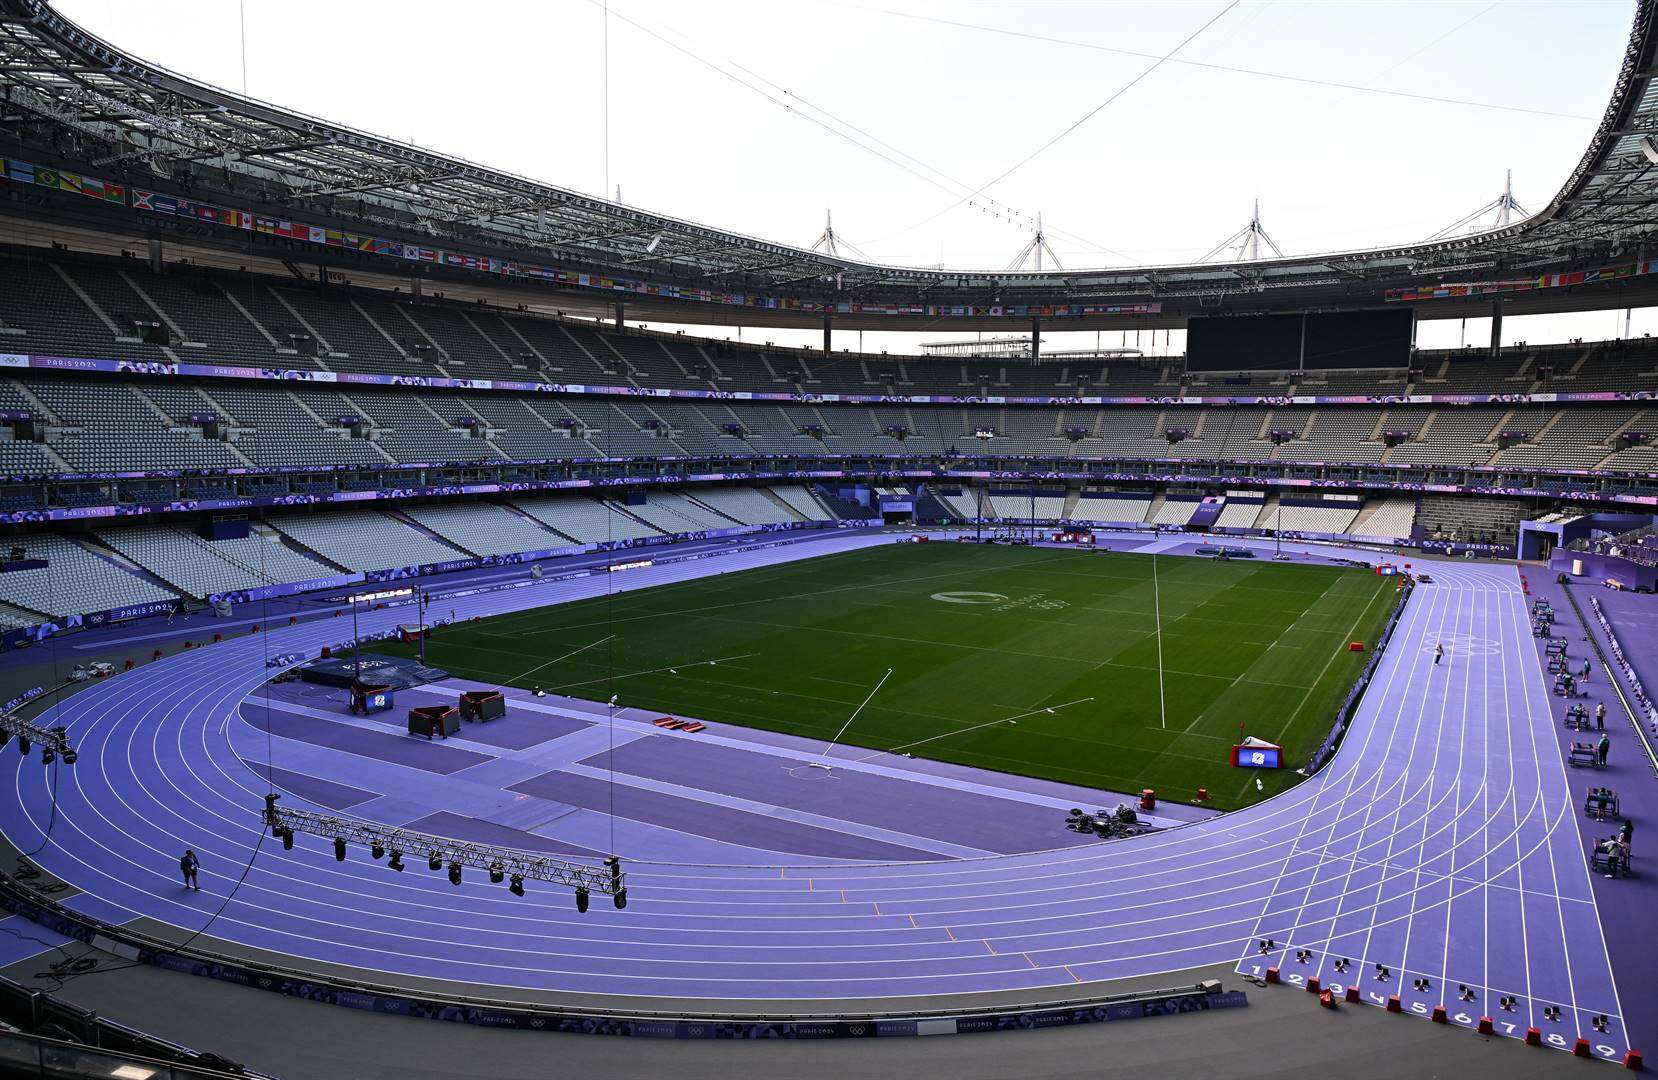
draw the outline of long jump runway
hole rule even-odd
[[[1435,583],[1417,588],[1337,757],[1320,775],[1253,808],[1134,839],[1027,853],[892,861],[780,860],[774,846],[706,841],[721,865],[628,859],[629,906],[620,912],[599,901],[579,916],[567,892],[544,886],[519,899],[472,876],[457,890],[415,858],[397,875],[358,851],[337,863],[327,842],[305,836],[287,853],[261,829],[264,747],[279,770],[286,762],[258,715],[271,653],[306,653],[350,635],[342,620],[314,621],[171,656],[83,691],[61,708],[81,760],[57,771],[55,811],[45,768],[6,753],[0,779],[17,793],[0,808],[0,826],[12,843],[88,895],[102,918],[144,917],[204,947],[266,950],[289,957],[299,971],[341,964],[381,983],[443,987],[504,1000],[713,1009],[891,1008],[1002,991],[1050,1001],[1102,981],[1232,962],[1247,975],[1279,967],[1286,982],[1359,987],[1362,1000],[1425,1016],[1443,1005],[1451,1023],[1472,1027],[1488,1015],[1498,1034],[1519,1037],[1535,1025],[1547,1044],[1567,1049],[1581,1036],[1600,1058],[1619,1058],[1630,1045],[1574,816],[1575,808],[1519,580],[1511,567],[1434,562]],[[867,535],[710,558],[699,562],[444,600],[464,618],[595,594],[891,541]],[[186,846],[203,860],[202,892],[181,890],[175,861]],[[403,612],[394,608],[364,615],[364,632],[394,627]],[[894,771],[924,763],[880,757],[866,767]],[[834,830],[821,813],[809,827]]]

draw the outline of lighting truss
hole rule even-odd
[[[429,860],[446,867],[469,867],[490,873],[493,881],[505,877],[543,881],[586,892],[626,897],[626,876],[617,865],[586,865],[510,848],[460,841],[346,817],[338,817],[279,806],[277,795],[266,795],[263,822],[275,835],[302,833]]]
[[[66,765],[73,765],[76,760],[76,753],[67,736],[64,726],[47,728],[23,718],[15,713],[0,714],[0,748],[17,738],[20,751],[27,754],[34,745],[40,745],[42,749],[43,763],[49,764],[57,757],[61,757]]]
[[[1658,97],[1647,91],[1658,49],[1658,0],[1639,0],[1608,104],[1578,165],[1549,204],[1523,221],[1510,193],[1491,207],[1496,217],[1478,234],[1358,251],[1278,258],[1256,220],[1214,254],[1237,245],[1230,262],[1087,269],[1050,269],[1051,249],[1026,245],[1045,259],[1040,271],[952,270],[882,265],[861,257],[828,227],[811,250],[647,212],[604,197],[535,181],[232,94],[151,64],[96,37],[59,13],[49,0],[0,0],[0,123],[60,154],[83,154],[92,175],[115,163],[166,188],[188,179],[197,198],[251,200],[277,213],[364,227],[600,274],[628,275],[649,266],[651,284],[777,294],[777,299],[854,305],[863,301],[990,308],[1162,298],[1171,302],[1165,322],[1205,308],[1190,289],[1252,294],[1247,304],[1286,310],[1376,298],[1390,285],[1414,287],[1416,274],[1447,259],[1494,260],[1497,277],[1529,261],[1570,269],[1647,255],[1658,234],[1658,167],[1641,140],[1658,134]],[[640,320],[684,321],[686,302],[632,292],[627,313]],[[816,325],[821,315],[777,308],[765,317],[778,325]],[[844,307],[838,315],[850,325],[870,319]],[[1259,281],[1277,283],[1263,295]]]

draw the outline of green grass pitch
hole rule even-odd
[[[1299,564],[971,545],[935,542],[884,546],[517,613],[439,630],[428,641],[428,662],[461,677],[602,700],[616,692],[622,705],[830,740],[891,668],[891,675],[846,729],[841,743],[1126,792],[1155,787],[1161,797],[1189,801],[1204,787],[1216,807],[1238,807],[1291,785],[1293,770],[1263,774],[1265,792],[1254,789],[1255,772],[1230,767],[1227,754],[1241,731],[1284,744],[1289,765],[1302,764],[1326,733],[1366,657],[1346,650],[1353,639],[1373,646],[1395,599],[1395,580],[1361,570]],[[1162,691],[1154,610],[1154,567],[1162,630]],[[375,649],[412,656],[412,644]]]

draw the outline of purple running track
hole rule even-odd
[[[1586,1037],[1599,1057],[1619,1057],[1629,1045],[1553,719],[1516,571],[1501,565],[1434,562],[1435,584],[1419,589],[1333,764],[1303,784],[1249,809],[1129,841],[978,858],[783,866],[761,843],[748,866],[629,861],[630,906],[577,915],[567,894],[545,887],[519,899],[470,875],[458,892],[438,874],[391,874],[361,855],[337,864],[328,843],[305,837],[288,853],[264,837],[258,816],[265,788],[230,747],[238,708],[263,685],[265,650],[313,653],[339,629],[307,623],[169,658],[90,687],[63,709],[82,758],[61,772],[56,822],[40,863],[117,908],[244,945],[401,976],[488,983],[506,998],[516,989],[677,999],[836,999],[1061,989],[1091,982],[1235,961],[1244,973],[1279,965],[1288,980],[1354,981],[1368,1001],[1398,993],[1407,1012],[1426,1013],[1442,1003],[1458,1025],[1491,1015],[1505,1036],[1539,1025],[1551,1046]],[[628,573],[627,588],[891,541],[862,535]],[[0,808],[0,828],[23,849],[39,844],[51,810],[45,770],[5,756],[17,797]],[[601,580],[489,593],[456,601],[463,615],[486,615],[593,594]],[[179,890],[173,861],[186,845],[202,856],[203,893]],[[513,765],[484,753],[454,780]],[[402,613],[396,608],[369,613],[364,630],[390,628]],[[364,765],[396,770],[375,747]],[[639,785],[654,767],[630,758]],[[246,881],[224,901],[257,846]],[[1434,643],[1447,643],[1447,662],[1433,664]],[[1317,544],[1291,547],[1316,558]]]

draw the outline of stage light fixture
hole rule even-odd
[[[492,884],[500,884],[504,879],[505,875],[503,865],[499,862],[494,862],[489,869],[489,879]]]
[[[284,828],[281,832],[281,840],[284,851],[292,850],[294,843],[294,832],[290,829]]]
[[[457,886],[461,884],[462,880],[462,867],[460,861],[450,861],[448,868],[448,878],[451,884]]]
[[[627,902],[627,895],[625,887],[624,889],[617,889],[613,894],[614,905],[618,910],[625,909]]]
[[[376,843],[371,846],[371,855],[376,861],[385,856],[385,849],[383,845]]]
[[[513,895],[521,897],[525,896],[525,890],[522,875],[514,874],[510,876],[509,885],[509,890]]]
[[[41,761],[43,765],[50,765],[56,760],[57,756],[56,752],[51,746],[47,745],[42,747]]]
[[[346,857],[346,852],[347,848],[346,841],[342,838],[336,838],[334,841],[334,853],[337,861],[344,861]]]
[[[3,749],[9,742],[11,738],[11,732],[6,730],[0,729],[0,749]]]
[[[72,748],[66,748],[61,755],[63,763],[71,766],[77,763],[78,757],[77,752]]]
[[[32,748],[31,740],[26,736],[19,736],[18,741],[18,748],[21,755],[26,756],[31,752]]]
[[[429,869],[434,872],[439,870],[442,865],[439,854],[435,850],[429,853],[428,863]]]
[[[392,850],[387,866],[392,870],[398,872],[404,871],[405,865],[402,860],[402,853],[396,850]]]
[[[585,914],[588,910],[589,906],[589,891],[584,887],[578,887],[575,890],[575,895],[576,907],[579,913]]]

